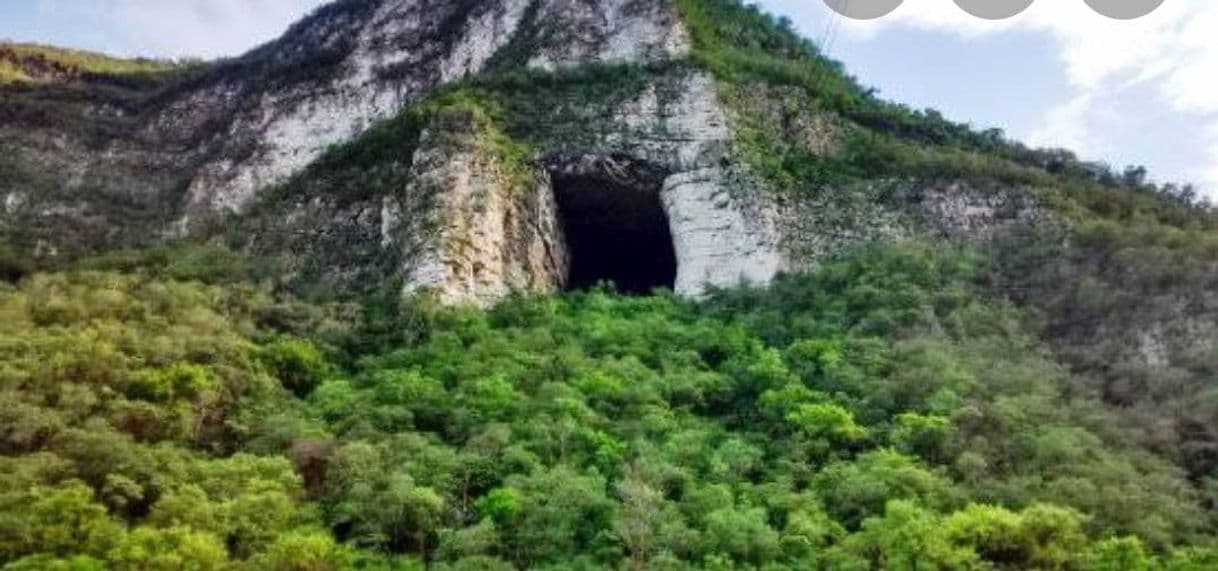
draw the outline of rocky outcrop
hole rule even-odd
[[[551,175],[593,180],[602,185],[617,185],[621,192],[659,192],[670,229],[677,262],[675,288],[681,294],[700,295],[708,285],[725,286],[744,282],[765,282],[788,264],[779,250],[773,209],[759,193],[742,192],[730,169],[722,166],[730,160],[731,132],[716,97],[714,81],[707,75],[681,69],[647,84],[639,94],[613,105],[609,120],[584,126],[586,136],[575,153],[567,151],[560,134],[575,126],[554,122],[546,126],[553,134],[550,149],[540,149],[541,160],[531,166],[535,183],[513,202],[495,163],[470,154],[470,142],[448,150],[429,148],[416,154],[416,165],[425,165],[416,182],[435,189],[439,197],[436,211],[439,221],[432,247],[409,273],[410,289],[431,288],[444,300],[485,302],[499,298],[511,291],[551,291],[563,287],[565,266],[561,216],[555,207]]]
[[[674,290],[682,294],[700,295],[707,286],[728,286],[740,283],[766,283],[788,264],[777,248],[775,234],[766,211],[747,211],[732,195],[727,185],[729,178],[721,169],[708,168],[674,174],[665,181],[663,192],[664,204],[668,215],[678,262],[678,272]]]
[[[732,285],[740,281],[765,282],[786,265],[778,249],[772,213],[762,197],[739,188],[740,184],[723,165],[730,162],[731,134],[726,115],[717,98],[714,80],[704,73],[689,72],[681,74],[669,85],[652,85],[638,96],[622,103],[615,111],[615,124],[605,132],[601,143],[605,148],[657,166],[668,173],[660,189],[673,237],[678,266],[675,290],[687,294],[699,294],[708,285]]]
[[[548,176],[542,170],[525,181],[514,181],[499,158],[484,148],[474,133],[438,135],[427,132],[414,161],[412,182],[407,195],[435,195],[428,213],[434,231],[423,234],[402,231],[397,213],[387,219],[384,246],[397,249],[412,241],[404,259],[407,291],[432,290],[444,303],[490,303],[515,292],[551,292],[564,282],[568,264],[567,250]]]
[[[0,131],[1,227],[37,254],[52,256],[84,243],[97,248],[136,245],[182,236],[209,236],[238,219],[248,251],[274,260],[287,279],[343,295],[391,283],[410,291],[433,290],[444,301],[486,304],[516,291],[547,292],[566,286],[573,261],[554,184],[560,179],[577,191],[647,193],[671,237],[676,292],[698,296],[708,287],[767,281],[779,271],[807,267],[847,243],[901,236],[920,222],[944,234],[985,234],[990,229],[1037,216],[1023,192],[955,185],[920,185],[893,198],[870,181],[866,188],[796,189],[799,198],[781,197],[741,159],[736,116],[728,112],[731,97],[760,99],[760,123],[778,130],[812,156],[832,154],[843,126],[791,89],[725,95],[711,74],[687,62],[692,38],[671,2],[662,0],[339,0],[292,27],[282,38],[235,59],[165,80],[159,89],[124,100],[105,99],[63,106],[78,113],[67,120],[35,122],[39,94]],[[326,170],[328,152],[435,101],[444,88],[467,77],[530,69],[546,78],[573,77],[593,83],[562,93],[561,80],[550,86],[512,85],[470,99],[514,115],[488,133],[484,120],[419,125],[368,144],[381,162]],[[518,138],[530,156],[503,156],[494,137]],[[0,92],[0,113],[26,100]]]
[[[260,74],[238,83],[221,82],[168,107],[156,122],[157,128],[182,129],[174,119],[183,114],[183,107],[197,108],[200,99],[210,101],[243,100],[221,137],[226,143],[203,164],[189,188],[191,206],[207,210],[240,210],[259,190],[301,170],[332,145],[351,138],[379,120],[387,118],[435,88],[483,70],[495,55],[514,41],[525,42],[533,67],[551,68],[595,62],[632,61],[673,58],[688,51],[688,40],[677,16],[664,2],[645,0],[580,1],[576,0],[495,0],[487,2],[440,0],[383,0],[374,7],[342,18],[313,18],[280,41],[284,49],[319,49],[315,46],[299,47],[298,42],[314,42],[322,46],[321,57],[338,59],[325,65],[332,76],[316,82],[308,69],[301,80],[259,90],[265,79]]]
[[[527,4],[526,0],[499,0],[494,2],[468,3],[446,1],[386,0],[365,13],[345,19],[317,18],[280,42],[295,50],[293,42],[315,39],[339,61],[328,64],[332,76],[320,82],[309,76],[314,70],[307,70],[301,80],[258,90],[265,78],[257,74],[235,85],[224,83],[202,91],[203,100],[230,100],[235,92],[243,100],[221,137],[226,142],[201,166],[189,189],[191,207],[204,210],[240,210],[262,188],[275,183],[305,167],[330,146],[357,135],[372,124],[397,112],[427,91],[480,70],[491,56],[511,39],[518,28]],[[169,106],[155,128],[179,129],[172,117],[180,115],[180,105],[195,106],[201,96],[193,94],[182,101]]]
[[[632,62],[671,59],[689,54],[690,45],[687,31],[677,15],[668,3],[639,0],[538,0],[536,26],[545,30],[533,32],[537,38],[543,38],[528,63],[531,68],[550,70],[590,63]]]
[[[226,213],[246,210],[262,191],[301,171],[331,147],[356,136],[438,88],[494,66],[529,63],[548,68],[595,62],[643,61],[681,56],[688,50],[687,34],[669,3],[659,0],[618,0],[603,2],[544,0],[336,0],[294,26],[281,38],[245,55],[198,70],[168,73],[159,86],[117,101],[107,90],[85,98],[51,85],[31,96],[26,88],[0,88],[0,132],[25,164],[62,162],[90,164],[84,177],[57,170],[37,172],[36,183],[15,172],[0,172],[13,205],[30,196],[24,208],[11,208],[0,221],[16,243],[46,242],[45,251],[69,252],[207,232]],[[89,205],[93,197],[118,195],[143,213],[137,226],[105,205]],[[46,117],[46,101],[59,98],[66,117]],[[75,230],[81,226],[114,228],[112,239]],[[27,241],[21,228],[49,227],[49,236]],[[124,172],[124,180],[106,187],[110,172]],[[52,196],[33,186],[63,189]],[[55,150],[39,141],[57,138]]]

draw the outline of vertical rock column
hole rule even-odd
[[[421,245],[406,269],[408,291],[431,290],[445,303],[490,304],[514,292],[551,292],[560,288],[566,278],[568,261],[566,247],[549,178],[539,170],[528,188],[513,187],[496,157],[479,147],[476,137],[468,135],[434,137],[424,134],[422,147],[415,157],[415,174],[409,192],[416,196],[431,193],[434,197],[432,233],[421,240]]]
[[[731,196],[726,187],[727,177],[721,169],[707,168],[673,175],[665,181],[662,196],[674,243],[678,268],[675,289],[678,294],[698,296],[704,293],[707,286],[731,286],[741,282],[766,283],[782,268],[783,261],[761,216],[749,216]]]

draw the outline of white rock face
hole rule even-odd
[[[704,74],[689,74],[668,90],[653,86],[619,108],[602,134],[600,153],[558,157],[547,166],[566,177],[582,177],[628,185],[619,192],[658,192],[667,217],[677,263],[676,292],[687,295],[702,295],[708,286],[732,286],[743,282],[766,283],[787,264],[777,245],[772,212],[762,201],[741,199],[747,192],[732,192],[733,177],[721,165],[732,136],[716,97],[713,80]],[[443,301],[488,304],[515,291],[547,292],[563,287],[570,262],[559,213],[547,173],[538,168],[536,186],[525,199],[512,197],[496,164],[476,150],[476,140],[458,146],[432,145],[416,155],[417,178],[411,193],[418,195],[423,187],[437,193],[437,232],[408,274],[408,290],[433,289]]]
[[[676,14],[666,3],[634,0],[540,0],[539,21],[544,23],[547,40],[529,62],[530,67],[549,70],[587,63],[670,59],[688,54],[691,46],[687,30]]]
[[[371,188],[348,188],[344,181],[300,181],[298,197],[274,194],[257,209],[248,208],[271,186],[306,169],[329,148],[349,140],[448,84],[501,65],[553,70],[596,63],[657,62],[689,55],[692,40],[670,0],[364,0],[331,4],[268,45],[165,86],[103,151],[70,130],[27,136],[22,125],[0,125],[0,138],[17,139],[33,174],[53,173],[43,182],[0,192],[0,225],[22,229],[55,228],[31,234],[40,252],[58,252],[61,244],[143,245],[168,238],[213,233],[227,213],[247,211],[254,220],[246,248],[284,254],[286,273],[343,287],[372,279],[407,280],[407,289],[436,289],[446,301],[488,303],[516,291],[551,291],[564,286],[570,262],[550,176],[584,177],[576,181],[658,193],[670,226],[677,263],[676,291],[697,296],[708,286],[767,281],[777,272],[798,267],[850,241],[863,241],[875,234],[899,234],[909,213],[944,234],[982,235],[1041,216],[1022,193],[939,185],[908,192],[908,211],[867,203],[871,193],[821,219],[815,214],[857,193],[848,188],[778,203],[733,157],[734,138],[713,77],[677,62],[624,73],[622,85],[597,84],[602,74],[588,73],[589,83],[606,87],[600,92],[539,86],[547,106],[519,106],[527,118],[508,126],[538,152],[523,164],[512,158],[512,173],[535,168],[532,188],[505,182],[504,169],[471,132],[450,134],[456,145],[425,141],[413,156],[383,157],[396,182]],[[759,96],[765,121],[815,155],[832,151],[837,123],[796,94],[774,86]],[[512,99],[511,88],[488,86],[487,90]]]
[[[717,99],[713,77],[701,73],[691,75],[678,89],[678,98],[662,105],[654,92],[643,97],[626,121],[636,129],[652,131],[652,137],[643,137],[641,141],[651,159],[662,162],[674,172],[664,183],[662,196],[673,237],[678,264],[675,288],[678,293],[698,296],[709,286],[731,286],[742,282],[766,283],[787,265],[779,251],[772,213],[762,205],[744,203],[739,197],[745,193],[731,192],[734,182],[729,173],[718,166],[732,139],[727,119]]]
[[[260,189],[270,186],[303,169],[329,147],[354,137],[377,121],[388,118],[433,88],[482,70],[490,59],[520,33],[530,0],[493,0],[456,15],[460,20],[455,31],[444,30],[456,3],[449,0],[384,0],[358,30],[309,30],[308,35],[326,38],[353,36],[349,53],[343,58],[338,75],[320,85],[299,82],[255,94],[244,84],[210,86],[173,105],[154,124],[163,129],[205,125],[219,107],[236,113],[222,137],[224,147],[200,168],[189,187],[191,211],[240,211]],[[665,2],[630,0],[543,0],[532,26],[540,27],[531,66],[548,69],[584,63],[672,58],[689,52],[689,39],[682,23]],[[253,97],[253,102],[233,103],[243,95]]]
[[[741,283],[768,283],[786,264],[776,248],[772,228],[767,227],[764,216],[751,215],[733,199],[724,184],[728,177],[716,168],[675,174],[665,181],[662,197],[673,237],[678,266],[675,290],[681,294],[697,296],[705,292],[707,286],[729,286]]]
[[[247,155],[236,150],[220,152],[220,157],[202,167],[190,187],[191,204],[200,209],[239,212],[259,190],[301,170],[331,146],[351,138],[378,121],[387,118],[430,89],[480,70],[491,56],[513,37],[529,0],[495,0],[465,22],[444,51],[438,44],[446,38],[427,39],[436,34],[436,2],[425,0],[386,0],[376,11],[370,22],[357,31],[352,50],[342,63],[339,76],[321,87],[298,85],[260,93],[256,107],[240,113],[230,125],[227,136],[236,146],[252,144],[255,150]],[[386,70],[394,70],[402,76],[386,78]]]
[[[192,213],[243,210],[259,191],[304,169],[329,147],[352,138],[379,120],[388,118],[438,86],[483,70],[497,52],[514,41],[528,46],[530,67],[552,69],[601,62],[650,61],[686,56],[691,46],[688,32],[669,2],[654,0],[494,0],[464,8],[449,0],[383,0],[372,13],[313,23],[296,33],[299,41],[341,46],[344,50],[334,78],[319,82],[299,81],[266,89],[252,80],[211,84],[171,105],[152,129],[203,128],[219,111],[233,114],[217,148],[190,182],[187,218],[174,228],[188,233]],[[410,201],[432,192],[435,233],[427,236],[403,236],[405,205],[387,201],[379,210],[381,246],[404,253],[407,289],[434,289],[445,301],[487,303],[516,291],[551,291],[564,285],[569,262],[549,175],[538,168],[536,189],[526,198],[511,195],[493,158],[480,151],[475,137],[452,148],[427,143],[414,158],[415,179],[405,194]],[[704,74],[689,74],[675,90],[652,86],[616,110],[591,153],[623,154],[672,175],[663,183],[662,200],[670,220],[678,263],[677,290],[689,294],[701,293],[705,285],[767,280],[783,265],[764,209],[748,209],[733,198],[726,174],[719,166],[732,137],[716,97],[714,79]],[[296,49],[290,41],[280,50]]]
[[[292,28],[284,37],[235,60],[221,63],[167,92],[133,130],[141,161],[173,174],[137,190],[148,196],[187,191],[149,234],[162,238],[204,233],[228,213],[246,211],[265,190],[306,169],[331,147],[353,139],[379,121],[390,118],[443,85],[483,71],[492,63],[553,69],[590,64],[667,60],[689,55],[690,35],[669,0],[371,0],[367,3],[334,4]],[[364,274],[342,265],[345,253],[358,252],[364,265],[380,251],[390,252],[409,289],[435,288],[445,301],[488,303],[516,291],[552,291],[564,286],[570,262],[549,172],[537,164],[534,189],[511,188],[497,159],[480,144],[477,133],[449,134],[423,142],[414,157],[400,157],[412,170],[405,189],[380,189],[374,198],[282,200],[282,223],[312,241],[300,250],[325,253],[318,263],[335,282]],[[583,155],[594,168],[623,161],[646,172],[647,192],[658,192],[671,226],[678,265],[677,291],[697,295],[706,286],[768,280],[782,265],[768,208],[743,202],[725,167],[733,138],[710,76],[673,65],[670,72],[655,72],[652,84],[626,100],[600,99],[588,125],[557,124],[535,158],[542,164],[554,155]],[[18,188],[0,197],[0,213],[21,209],[23,195]],[[39,215],[86,219],[87,212],[59,212],[53,200]],[[88,170],[61,170],[70,183],[82,184]],[[280,240],[254,240],[271,248],[284,247]],[[301,253],[298,268],[312,268]]]
[[[434,138],[425,135],[425,147],[416,155],[414,179],[408,194],[437,193],[432,212],[436,232],[422,238],[421,254],[407,271],[407,292],[430,290],[443,302],[487,305],[514,292],[550,292],[565,279],[568,263],[566,250],[553,193],[547,177],[539,176],[534,187],[526,192],[511,187],[495,158],[479,148],[476,139],[433,143]]]

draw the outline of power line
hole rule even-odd
[[[820,41],[822,54],[826,57],[830,57],[831,52],[841,26],[842,15],[836,10],[830,10],[830,18]],[[850,0],[844,0],[843,11],[848,11],[850,6]]]

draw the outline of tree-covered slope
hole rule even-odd
[[[1205,548],[1214,529],[1205,494],[1168,462],[1135,445],[1094,398],[1062,396],[1074,378],[1036,337],[1027,313],[980,295],[988,267],[974,252],[910,243],[858,251],[807,276],[784,278],[770,288],[723,291],[700,303],[664,295],[626,298],[603,291],[509,300],[490,310],[442,308],[419,302],[363,317],[342,309],[279,303],[232,279],[244,270],[217,252],[182,250],[145,259],[136,273],[89,270],[33,277],[3,292],[3,498],[0,502],[0,557],[13,569],[223,569],[331,569],[688,568],[1078,569],[1208,569],[1218,554]],[[129,260],[111,258],[90,267],[132,267]]]
[[[548,153],[617,152],[595,138],[622,105],[650,89],[672,89],[684,74],[706,72],[717,78],[717,96],[729,112],[734,140],[726,158],[740,171],[748,194],[772,196],[788,210],[786,246],[794,259],[818,260],[860,243],[926,236],[971,244],[993,260],[986,295],[1015,302],[1041,319],[1039,333],[1078,377],[1070,389],[1105,401],[1151,448],[1185,467],[1198,485],[1213,475],[1215,460],[1210,389],[1218,343],[1218,313],[1213,296],[1218,277],[1213,240],[1215,217],[1188,186],[1148,184],[1144,169],[1115,170],[1077,159],[1066,150],[1032,150],[993,131],[980,132],[929,111],[915,111],[877,97],[779,21],[730,1],[692,0],[675,3],[691,33],[694,49],[687,60],[646,65],[600,65],[556,72],[528,71],[509,58],[486,73],[447,88],[354,141],[337,148],[296,177],[275,189],[233,227],[234,245],[272,259],[295,290],[359,292],[401,282],[402,250],[385,251],[381,224],[355,223],[393,198],[417,176],[406,157],[416,156],[423,132],[470,133],[526,191],[537,160]],[[407,231],[423,235],[435,230],[422,223]],[[344,213],[341,226],[327,223],[333,212]],[[992,212],[981,220],[969,218],[969,211]],[[409,208],[411,222],[427,220]],[[528,54],[528,44],[512,46]]]
[[[1067,150],[1032,150],[996,131],[982,131],[946,120],[934,110],[917,111],[877,98],[780,22],[730,1],[679,1],[696,39],[694,58],[721,78],[724,101],[737,112],[738,136],[744,160],[776,188],[813,200],[844,222],[847,234],[875,219],[876,204],[918,201],[919,189],[948,189],[948,194],[973,186],[1020,194],[1034,206],[1030,224],[998,225],[996,233],[932,223],[923,228],[931,234],[977,243],[993,264],[986,292],[995,299],[1012,300],[1038,317],[1041,336],[1078,378],[1064,391],[1100,399],[1145,445],[1187,468],[1193,482],[1204,487],[1216,475],[1212,394],[1218,351],[1218,311],[1213,294],[1218,286],[1218,251],[1214,250],[1215,212],[1189,185],[1147,183],[1145,168],[1129,167],[1119,173],[1105,165],[1081,161]],[[807,125],[819,112],[844,123],[829,154],[806,144]],[[998,204],[1012,204],[1006,195]]]
[[[1217,567],[1218,395],[1218,252],[1214,215],[1184,187],[1148,185],[1143,170],[1112,171],[1060,151],[1044,151],[883,100],[779,21],[729,0],[673,0],[692,44],[677,58],[535,70],[526,64],[553,35],[526,25],[477,73],[428,92],[402,112],[331,148],[298,173],[260,191],[248,208],[180,242],[147,230],[183,205],[179,178],[150,201],[115,202],[88,185],[66,189],[19,151],[0,154],[0,191],[33,185],[52,198],[87,196],[114,209],[91,227],[99,255],[34,258],[30,248],[50,243],[59,226],[9,226],[0,262],[0,566],[6,569],[767,569],[1211,569]],[[517,205],[547,177],[546,162],[583,154],[616,157],[641,147],[618,115],[651,102],[672,103],[695,77],[708,77],[731,131],[714,164],[731,174],[733,195],[760,200],[782,214],[784,250],[797,263],[770,285],[718,288],[703,298],[616,295],[608,288],[551,295],[517,295],[485,308],[437,305],[428,295],[403,295],[411,243],[433,232],[425,164],[453,156],[492,166],[496,188]],[[305,40],[367,18],[375,2],[349,0],[321,10],[282,40],[231,62],[122,82],[3,85],[0,112],[84,136],[80,157],[100,156],[112,131],[134,134],[139,113],[87,118],[96,101],[137,112],[226,77],[289,86],[314,62],[337,74],[345,44]],[[128,166],[102,182],[108,193],[140,179],[138,164]],[[533,23],[543,4],[534,1],[521,18]],[[402,226],[384,231],[388,211]]]

